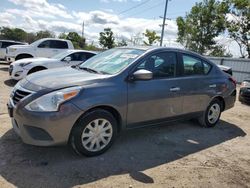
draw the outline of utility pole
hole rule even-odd
[[[165,8],[163,20],[162,29],[161,35],[160,46],[162,46],[164,34],[165,25],[166,17],[168,2],[168,0],[166,0]]]
[[[83,20],[82,27],[82,38],[84,38],[84,22]]]

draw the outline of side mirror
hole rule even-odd
[[[130,76],[129,80],[133,81],[134,80],[151,80],[153,77],[153,73],[150,71],[143,69],[139,70],[138,70],[131,75],[133,76]]]
[[[64,58],[64,61],[69,62],[71,61],[71,57],[69,56],[68,56]]]

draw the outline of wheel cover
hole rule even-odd
[[[218,119],[220,115],[220,105],[216,103],[214,104],[210,107],[210,108],[208,112],[208,122],[212,124],[214,124]]]
[[[83,131],[81,136],[82,144],[86,150],[93,152],[99,151],[101,150],[108,145],[112,137],[113,133],[113,129],[111,124],[108,120],[99,118],[101,119],[96,119],[92,121],[87,125]]]

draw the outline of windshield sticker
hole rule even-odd
[[[137,57],[139,55],[133,54],[121,54],[120,57],[122,58],[129,59],[133,59]]]

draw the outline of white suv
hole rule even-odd
[[[6,53],[6,59],[8,63],[25,58],[40,57],[51,57],[66,50],[70,49],[74,49],[72,42],[68,40],[59,39],[51,38],[45,38],[36,41],[29,45],[14,45],[7,48]]]

